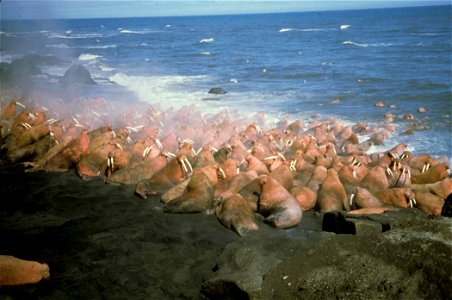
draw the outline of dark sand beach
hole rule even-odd
[[[260,230],[243,238],[222,226],[212,214],[165,214],[157,198],[142,200],[134,195],[134,186],[113,186],[105,184],[101,177],[85,182],[73,173],[25,173],[21,166],[2,166],[0,170],[1,190],[0,253],[47,263],[50,267],[50,278],[35,285],[0,287],[0,299],[202,299],[206,297],[218,299],[369,299],[448,299],[452,293],[450,256],[451,246],[451,218],[441,217],[430,219],[415,208],[373,217],[375,221],[386,223],[386,232],[358,231],[356,235],[322,232],[322,216],[309,212],[304,214],[302,222],[295,229],[279,230],[259,222]]]

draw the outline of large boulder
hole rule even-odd
[[[72,64],[60,80],[61,83],[66,84],[82,84],[95,85],[96,83],[92,78],[90,72],[84,67],[78,64]]]
[[[208,93],[211,94],[225,94],[228,92],[223,89],[224,88],[218,87],[213,87],[215,88],[211,88]]]

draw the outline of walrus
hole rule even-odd
[[[350,197],[350,207],[357,208],[379,207],[383,207],[383,203],[366,189],[361,187],[356,187],[354,192]]]
[[[193,165],[194,168],[207,166],[208,165],[212,165],[216,163],[215,159],[212,153],[213,149],[209,146],[203,146],[198,152]]]
[[[29,129],[24,132],[17,138],[16,142],[15,147],[20,148],[31,144],[36,142],[42,138],[50,134],[50,131],[48,123],[44,123],[37,125],[33,126]]]
[[[214,205],[214,186],[217,181],[217,173],[218,165],[214,166],[208,166],[201,168],[195,168],[191,177],[182,195],[167,202],[163,209],[164,212],[173,213],[196,213],[206,211],[212,209]]]
[[[436,216],[440,216],[445,202],[445,199],[431,193],[417,192],[415,194],[416,203],[416,207],[418,208],[426,214]]]
[[[302,217],[302,211],[297,201],[277,180],[265,175],[261,175],[259,178],[259,184],[263,190],[258,201],[258,212],[265,217],[264,222],[276,228],[290,228],[298,225]]]
[[[387,175],[388,166],[384,163],[380,163],[369,170],[364,178],[360,181],[360,186],[365,188],[372,192],[380,190],[389,189],[389,181]]]
[[[221,224],[237,233],[240,236],[244,236],[247,232],[259,229],[255,221],[253,210],[243,198],[240,194],[234,194],[226,198],[220,200],[215,209],[215,213],[217,218]]]
[[[269,174],[269,171],[267,167],[264,162],[263,162],[251,154],[248,154],[245,158],[246,164],[247,162],[246,171],[248,171],[253,170],[257,172],[258,175]]]
[[[374,193],[375,197],[379,199],[383,203],[386,205],[391,205],[405,208],[412,207],[416,204],[415,193],[407,188],[394,188],[388,189],[378,191]]]
[[[120,169],[115,172],[110,176],[106,178],[106,183],[115,184],[136,184],[142,180],[148,179],[152,177],[156,173],[162,169],[167,165],[168,161],[168,156],[164,154],[161,154],[156,157],[148,161],[146,161],[141,164],[132,167]]]
[[[49,266],[44,263],[40,263],[33,261],[24,260],[11,256],[0,255],[0,286],[15,285],[19,285],[35,283],[47,278],[50,276],[49,270]]]
[[[83,130],[77,138],[66,145],[64,144],[55,146],[49,150],[49,155],[41,160],[31,171],[44,170],[48,172],[66,172],[70,169],[76,166],[76,165],[80,160],[81,156],[88,153],[89,149],[89,140],[88,131]]]
[[[137,184],[135,191],[136,194],[145,199],[146,199],[147,195],[151,195],[162,194],[170,188],[185,180],[189,173],[189,169],[191,166],[187,159],[185,155],[179,155],[173,159],[162,169],[156,173],[150,178],[142,180]]]
[[[328,212],[338,210],[343,210],[350,211],[350,206],[347,197],[346,192],[344,187],[340,181],[336,171],[333,169],[328,169],[327,175],[320,188],[318,194],[318,200],[317,202],[320,212]]]
[[[44,156],[55,144],[54,138],[50,136],[47,136],[32,144],[19,148],[14,149],[10,149],[6,154],[6,159],[11,162],[32,161]]]
[[[430,193],[434,194],[444,199],[446,199],[448,195],[452,194],[452,179],[450,178],[446,178],[442,180],[434,183],[428,184],[413,184],[410,186],[411,190],[415,192]]]
[[[448,164],[444,163],[440,163],[436,165],[435,165],[430,168],[425,172],[418,175],[413,175],[411,178],[411,183],[414,184],[423,184],[434,183],[442,180],[449,177],[448,172],[449,167]]]
[[[388,206],[384,207],[369,207],[352,210],[346,213],[351,215],[368,214],[382,214],[388,211],[396,211],[399,209],[398,208]]]
[[[292,188],[293,184],[293,173],[287,163],[284,163],[270,173],[269,176],[277,180],[285,189],[289,190]]]
[[[291,189],[290,192],[295,198],[298,202],[303,212],[304,211],[308,211],[314,208],[316,204],[318,196],[318,191],[321,185],[325,179],[327,175],[327,169],[322,166],[317,166],[308,182],[307,182],[306,186],[298,186]]]

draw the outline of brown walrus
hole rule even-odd
[[[444,199],[446,199],[448,195],[452,193],[452,179],[450,178],[446,178],[442,180],[435,183],[427,184],[413,184],[409,187],[416,193],[418,192],[427,193],[431,193],[436,195]]]
[[[264,222],[269,224],[274,227],[279,228],[290,228],[298,225],[302,217],[302,211],[296,199],[276,180],[266,175],[261,175],[259,178],[259,183],[262,189],[262,192],[259,198],[258,205],[258,212],[265,217]]]
[[[120,169],[112,174],[110,177],[106,178],[106,183],[117,184],[136,184],[142,180],[148,179],[152,177],[156,173],[162,169],[167,165],[168,156],[161,154],[156,157],[150,160],[136,166],[122,169]]]
[[[350,197],[350,206],[354,208],[358,207],[359,208],[379,207],[383,207],[383,203],[376,197],[365,188],[360,187],[356,187],[355,191]]]
[[[363,179],[360,183],[360,186],[365,188],[372,192],[380,190],[388,189],[389,187],[389,181],[387,175],[388,166],[385,163],[381,163],[371,168]]]
[[[165,192],[172,187],[185,180],[189,171],[189,167],[186,165],[190,165],[185,155],[179,155],[173,159],[162,169],[153,175],[151,178],[142,180],[138,183],[136,188],[135,193],[143,198],[147,198],[147,195],[152,195],[161,194]]]
[[[314,208],[317,201],[318,191],[321,185],[325,179],[327,175],[327,169],[323,166],[317,166],[311,178],[306,186],[300,187],[295,187],[290,190],[291,194],[295,197],[303,211],[308,211]]]
[[[23,260],[12,256],[8,256],[0,255],[0,286],[11,285],[20,285],[25,284],[36,283],[43,279],[47,279],[50,275],[49,271],[49,267],[46,263],[42,264],[34,261]]]
[[[214,204],[214,186],[217,181],[217,173],[218,165],[213,166],[209,166],[194,169],[193,173],[182,195],[166,203],[163,209],[165,212],[174,213],[196,213],[206,211],[213,208]]]
[[[324,181],[319,190],[318,195],[318,200],[317,202],[320,212],[328,212],[337,210],[341,210],[345,209],[346,211],[350,210],[349,202],[347,201],[347,197],[346,192],[344,187],[340,181],[336,171],[332,168],[328,170],[327,175]]]
[[[374,193],[375,197],[377,198],[386,205],[391,205],[405,208],[412,207],[416,204],[415,196],[414,192],[407,188],[394,188],[388,189],[378,191]]]
[[[217,217],[221,224],[237,233],[238,235],[243,236],[249,231],[258,230],[258,226],[255,221],[253,210],[248,204],[243,197],[239,194],[234,194],[229,197],[220,200],[215,209],[215,213]]]
[[[428,215],[439,216],[441,215],[441,212],[445,202],[445,199],[431,193],[417,192],[415,193],[416,199],[416,207],[418,208],[426,214]]]
[[[430,168],[425,172],[418,175],[413,175],[411,178],[411,183],[414,184],[423,184],[434,183],[449,177],[448,172],[449,167],[448,164],[444,163],[440,163],[436,165],[435,165]]]

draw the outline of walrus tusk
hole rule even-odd
[[[185,161],[188,165],[190,169],[190,175],[193,171],[193,169],[190,163],[186,157],[185,160]]]
[[[155,142],[159,149],[162,150],[163,149],[163,145],[161,143],[159,139],[155,139]]]
[[[200,147],[195,153],[195,155],[197,155],[202,151],[203,147]]]
[[[31,125],[25,122],[26,123],[20,123],[20,125],[24,127],[28,130],[31,129]]]
[[[116,134],[114,130],[111,131],[112,133],[113,138],[116,138]]]
[[[29,118],[33,120],[36,120],[37,116],[36,115],[32,113],[28,113]]]
[[[254,125],[254,126],[259,134],[262,134],[263,132],[262,128],[259,126],[255,124]]]
[[[295,159],[291,161],[289,169],[294,172],[298,171],[296,169],[296,167],[297,159]]]
[[[188,170],[185,164],[185,160],[183,159],[180,161],[184,170],[186,176],[188,177],[187,174],[188,174]]]
[[[214,153],[218,152],[218,149],[214,147],[211,147],[211,148]]]
[[[415,207],[413,206],[416,205],[416,201],[413,197],[412,199],[409,199],[409,203],[411,208]]]
[[[86,128],[86,127],[81,124],[77,123],[76,125],[75,123],[75,127]]]
[[[184,144],[185,143],[193,145],[194,143],[194,141],[190,139],[184,139],[179,142],[182,144]]]
[[[238,166],[236,169],[236,174],[239,174],[240,173],[240,169]]]
[[[72,119],[76,124],[80,124],[78,120],[74,117]]]
[[[117,147],[121,150],[123,150],[122,146],[118,143],[116,143],[116,147]]]
[[[220,167],[219,170],[225,180],[226,176],[226,175],[223,169]]]
[[[50,126],[51,125],[59,120],[55,118],[50,118],[52,119],[47,120],[47,122]]]
[[[198,154],[192,147],[191,149],[195,156],[199,155]],[[201,149],[202,149],[202,148],[201,147]]]
[[[352,206],[354,197],[355,197],[355,194],[351,194],[350,197],[350,206]]]
[[[357,170],[353,170],[352,174],[354,178],[355,180],[357,176],[356,171]]]
[[[97,116],[100,117],[100,114],[93,110],[92,109],[92,113]]]
[[[25,105],[17,101],[15,101],[16,103],[16,105],[18,105],[22,107],[24,109],[25,109]]]
[[[130,137],[129,135],[126,139],[126,141],[130,144],[134,143],[133,142],[131,138]]]
[[[286,161],[286,159],[283,154],[282,155],[279,151],[277,154],[283,161]]]
[[[389,167],[387,167],[386,171],[388,175],[389,175],[393,177],[394,177],[394,175],[392,171],[391,171]]]
[[[278,156],[274,155],[273,156],[269,156],[263,159],[266,160],[273,160],[278,158]]]
[[[170,158],[171,157],[176,157],[176,155],[174,153],[170,152],[166,151],[168,152],[165,152],[162,154]]]
[[[422,169],[421,173],[425,173],[426,164],[425,163]]]

